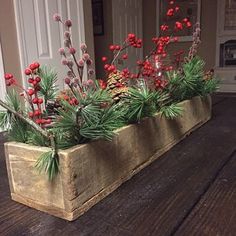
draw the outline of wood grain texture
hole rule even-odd
[[[223,171],[227,172],[226,167],[233,164],[228,162],[236,148],[235,144],[236,136],[236,98],[227,98],[218,99],[213,109],[213,119],[196,131],[157,160],[136,175],[74,222],[68,222],[30,208],[26,207],[11,200],[10,195],[3,151],[2,138],[0,143],[0,235],[35,235],[50,235],[114,236],[127,236],[145,235],[161,236],[170,235],[179,230],[194,208],[198,203],[207,194],[209,187],[213,186],[216,178],[224,166]],[[223,218],[229,219],[233,214],[235,203],[233,199],[229,199],[232,205],[232,209],[224,204],[219,204],[218,209],[224,217],[209,217],[207,224],[203,227],[207,228],[213,225],[221,225],[226,228],[226,223]],[[235,223],[233,216],[232,220],[233,224],[227,226],[227,235],[235,235],[235,230],[233,226]],[[229,185],[234,185],[235,179],[226,177]],[[220,198],[224,201],[226,195],[223,191]],[[187,235],[192,235],[190,226],[190,233]],[[190,225],[192,221],[188,221]]]
[[[49,182],[46,176],[41,176],[34,168],[35,162],[43,152],[47,152],[49,148],[33,147],[28,145],[13,142],[5,144],[8,170],[11,185],[12,199],[28,206],[41,210],[70,221],[76,219],[94,205],[101,200],[142,169],[158,158],[194,130],[210,119],[211,115],[211,101],[210,97],[202,98],[196,97],[191,100],[185,101],[180,104],[183,110],[182,116],[172,120],[168,120],[164,118],[159,114],[151,118],[146,118],[138,124],[126,126],[118,131],[112,142],[108,142],[103,140],[81,145],[59,152],[60,166],[60,173],[53,182]]]
[[[236,235],[236,152],[234,152],[231,159],[219,174],[211,186],[206,193],[199,202],[193,209],[189,215],[181,226],[176,233],[176,235],[181,236],[186,236],[190,235],[195,236],[199,235],[204,236],[213,236],[217,235],[221,236],[228,235]]]

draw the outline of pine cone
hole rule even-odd
[[[107,82],[107,88],[108,92],[112,95],[112,99],[116,102],[118,102],[123,98],[127,96],[128,87],[127,86],[121,72],[119,71],[115,72],[117,73],[113,73],[109,74]]]

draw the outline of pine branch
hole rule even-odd
[[[49,133],[45,130],[44,130],[38,125],[30,119],[24,116],[20,113],[16,111],[7,104],[1,100],[0,101],[0,106],[1,106],[6,109],[11,113],[15,115],[15,117],[17,117],[23,121],[27,123],[33,128],[43,135],[46,139],[47,138],[49,137]]]
[[[48,177],[50,181],[52,181],[54,177],[58,174],[59,170],[59,159],[58,154],[54,155],[56,154],[52,151],[44,153],[43,153],[37,161],[35,166],[39,173],[44,172],[48,174]]]
[[[29,128],[27,124],[18,119],[13,117],[11,120],[11,127],[9,131],[8,132],[8,138],[10,141],[14,141],[24,143],[26,143],[28,139],[28,136],[27,131]]]
[[[129,122],[136,122],[140,121],[142,117],[152,116],[157,110],[157,92],[149,90],[145,84],[140,88],[130,88],[128,94],[126,101],[127,111],[126,115]]]
[[[164,116],[168,119],[173,119],[181,115],[182,111],[183,111],[182,107],[181,107],[177,104],[170,104],[172,105],[162,107],[160,110],[162,116]]]
[[[3,111],[1,111],[0,114],[0,128],[4,129],[2,130],[7,130],[11,125],[11,118],[10,113]]]
[[[38,93],[44,97],[45,104],[45,108],[46,107],[49,100],[51,100],[55,99],[55,97],[58,91],[58,86],[56,85],[57,81],[57,75],[55,71],[49,67],[45,66],[44,66],[39,69],[38,74],[40,76],[41,80],[40,84],[41,88],[40,92]]]
[[[205,95],[210,94],[216,91],[219,87],[219,80],[218,80],[214,78],[210,79],[205,81],[202,93],[202,96],[207,96]]]
[[[178,102],[183,100],[190,99],[195,96],[201,95],[204,91],[204,66],[205,64],[203,60],[198,57],[194,56],[193,59],[184,63],[183,66],[182,70],[177,73],[176,72],[172,73],[168,73],[167,75],[169,78],[169,82],[167,90],[171,96],[173,101]]]
[[[57,150],[58,152],[57,148],[56,141],[54,136],[53,133],[51,133],[43,129],[38,125],[28,118],[22,115],[22,113],[16,111],[11,107],[7,104],[1,100],[0,101],[0,106],[1,106],[8,110],[8,112],[12,113],[15,117],[15,118],[19,118],[22,122],[24,122],[28,125],[34,129],[47,139],[51,140],[50,141],[50,143],[52,150],[52,155],[55,159],[58,157]],[[53,173],[58,173],[56,172],[48,172],[49,175]],[[53,166],[55,166],[54,160],[53,160]],[[45,159],[48,160],[50,159]],[[51,161],[49,164],[50,165]],[[40,163],[40,160],[39,161]]]

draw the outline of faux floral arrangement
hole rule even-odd
[[[0,100],[0,105],[7,110],[0,113],[0,127],[7,131],[10,140],[34,145],[51,147],[52,151],[42,155],[36,164],[39,171],[45,171],[51,180],[59,172],[59,164],[58,149],[63,149],[92,140],[103,138],[111,141],[117,129],[128,124],[138,122],[144,117],[153,116],[156,112],[160,112],[166,117],[171,119],[180,115],[182,110],[178,103],[183,100],[190,99],[195,96],[204,96],[215,91],[218,83],[212,72],[204,73],[204,61],[197,56],[197,48],[200,42],[199,37],[200,31],[199,24],[192,26],[191,22],[186,18],[172,26],[164,23],[160,28],[164,36],[155,37],[152,39],[154,46],[148,55],[142,60],[137,60],[137,71],[131,71],[127,68],[120,69],[117,65],[117,60],[123,60],[128,62],[129,57],[126,50],[131,47],[142,48],[142,40],[134,34],[130,33],[121,45],[110,45],[109,50],[113,51],[113,57],[110,63],[105,55],[102,59],[107,76],[99,80],[94,78],[95,73],[92,67],[93,62],[90,56],[86,45],[82,44],[80,48],[82,57],[77,59],[78,53],[72,42],[71,28],[72,24],[71,20],[62,21],[60,15],[54,14],[53,19],[65,27],[64,38],[64,47],[59,49],[62,64],[67,68],[67,77],[63,80],[68,89],[59,92],[56,85],[57,75],[53,70],[36,62],[29,65],[24,72],[28,82],[28,88],[24,88],[19,85],[16,78],[11,74],[5,74],[6,86],[17,87],[21,91],[18,95],[14,89],[9,92],[5,102]],[[193,42],[188,55],[182,60],[183,51],[174,53],[174,60],[169,60],[168,45],[178,42],[178,38],[171,36],[174,31],[181,30],[185,27],[193,28]],[[169,1],[169,8],[166,13],[167,17],[172,17],[179,12],[179,8],[174,1]],[[27,105],[23,106],[20,100],[19,95],[24,99]]]

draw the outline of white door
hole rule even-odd
[[[0,43],[0,98],[1,100],[5,100],[6,92],[6,87],[4,77],[4,73],[3,58],[2,53],[1,40]],[[3,110],[2,106],[1,108],[0,106],[0,110]]]
[[[62,66],[60,56],[58,53],[58,49],[63,46],[63,29],[61,23],[60,25],[52,19],[53,13],[59,13],[63,19],[71,19],[73,23],[73,42],[75,47],[79,50],[79,46],[85,39],[83,4],[83,0],[14,0],[15,13],[16,17],[17,31],[22,71],[33,61],[39,61],[40,64],[45,64],[49,65],[53,68],[55,68],[58,73],[59,85],[62,89],[64,85],[64,78],[66,74],[66,70],[65,66]]]
[[[112,0],[113,18],[113,43],[115,44],[119,44],[120,46],[125,39],[129,33],[133,33],[137,35],[138,38],[143,38],[142,15],[142,0]],[[128,66],[131,71],[135,68],[136,68],[136,62],[138,59],[142,59],[143,55],[143,50],[141,49],[129,48],[127,52],[129,55],[128,63],[126,63],[130,66]]]

